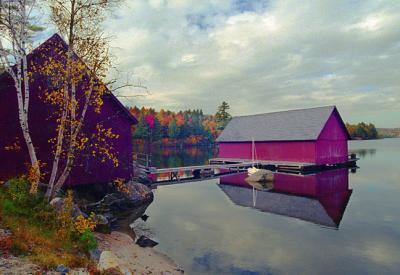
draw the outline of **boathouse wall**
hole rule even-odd
[[[316,163],[316,149],[315,142],[311,141],[303,141],[305,142],[292,141],[281,142],[273,141],[269,142],[255,142],[256,159],[261,160],[267,160],[284,161],[308,163]],[[231,158],[252,160],[252,141],[249,142],[229,142],[219,143],[219,158]]]
[[[89,139],[89,143],[97,142],[91,136],[97,134],[96,125],[101,124],[104,129],[112,128],[112,132],[119,137],[111,141],[113,150],[119,161],[117,168],[109,159],[104,161],[99,155],[94,156],[89,148],[77,154],[72,171],[66,183],[70,185],[104,183],[110,182],[118,178],[129,180],[133,175],[133,160],[132,127],[138,121],[129,114],[124,106],[110,93],[106,93],[103,97],[103,103],[100,113],[95,112],[94,107],[89,105],[82,131]],[[26,173],[30,163],[29,157],[18,118],[17,96],[13,80],[9,74],[4,73],[0,75],[0,171],[0,181]],[[46,177],[43,181],[47,181],[51,171],[54,157],[54,146],[48,141],[57,137],[56,109],[43,101],[40,87],[45,87],[50,83],[45,77],[33,77],[30,83],[31,96],[29,110],[29,121],[31,136],[36,148],[37,155],[43,166],[42,170]],[[40,64],[43,58],[42,51],[54,55],[54,47],[60,47],[66,55],[68,47],[61,37],[54,35],[35,50],[28,57],[28,63],[34,62]],[[77,86],[77,98],[82,99],[85,91],[82,83]]]
[[[331,115],[323,129],[316,142],[316,164],[334,164],[341,163],[345,162],[348,158],[348,154],[347,131],[344,125],[341,121],[341,119],[336,109]]]

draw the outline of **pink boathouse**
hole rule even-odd
[[[219,146],[219,159],[232,160],[252,160],[252,141],[254,139],[256,160],[261,161],[289,162],[293,164],[319,165],[318,166],[343,164],[348,162],[348,146],[347,142],[350,138],[344,123],[336,107],[332,106],[302,109],[254,115],[234,117],[217,139]]]

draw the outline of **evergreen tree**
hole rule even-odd
[[[139,118],[139,120],[137,125],[135,129],[134,136],[134,138],[143,139],[147,139],[148,137],[148,128],[144,118],[144,116],[142,113]]]
[[[218,108],[218,110],[215,116],[216,118],[217,126],[220,130],[224,129],[231,119],[233,117],[226,111],[230,109],[230,108],[229,104],[227,102],[223,101],[221,105]]]
[[[169,138],[177,138],[178,134],[178,129],[175,119],[172,119],[170,123],[169,122],[168,130],[168,134]]]
[[[161,139],[162,135],[161,129],[161,125],[158,119],[156,117],[154,121],[154,126],[151,130],[151,141],[157,141]]]

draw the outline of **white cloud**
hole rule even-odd
[[[193,0],[153,1],[138,0],[121,7],[107,23],[108,30],[114,35],[113,52],[117,58],[119,70],[133,72],[144,79],[153,94],[126,103],[173,109],[202,108],[210,114],[223,99],[230,103],[234,114],[246,114],[322,105],[337,105],[345,120],[354,121],[366,116],[379,126],[400,126],[400,81],[397,73],[400,62],[400,3],[396,1],[358,1],[340,4],[335,1],[252,1],[252,5],[240,6],[237,1],[220,0],[198,1]],[[125,89],[124,94],[131,93]]]
[[[359,29],[365,31],[376,31],[382,28],[383,26],[384,20],[384,16],[382,15],[369,15],[364,19],[362,21],[350,26],[348,29],[350,30],[355,29]]]

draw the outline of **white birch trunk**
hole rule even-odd
[[[56,149],[52,167],[52,170],[50,178],[48,187],[46,191],[45,197],[49,199],[52,197],[55,182],[58,171],[60,158],[61,156],[64,137],[65,126],[68,112],[68,87],[69,86],[65,85],[64,90],[64,107],[58,131],[57,138]]]
[[[78,125],[73,129],[70,139],[71,138],[70,146],[69,147],[67,161],[65,167],[62,173],[58,179],[57,182],[52,189],[51,193],[51,197],[53,197],[62,187],[65,183],[69,176],[72,169],[75,158],[74,151],[75,146],[77,137],[83,125],[83,123],[85,119],[90,100],[93,90],[93,83],[90,88],[88,93],[86,95],[84,105],[82,111],[81,117],[77,121]],[[73,90],[75,90],[75,85],[73,85]]]
[[[28,16],[26,11],[27,7],[27,1],[20,1],[12,7],[7,7],[11,9],[7,15],[10,16],[3,22],[11,40],[12,48],[9,52],[4,47],[0,37],[0,56],[2,63],[6,65],[6,70],[11,76],[13,80],[17,95],[18,113],[18,117],[22,132],[25,141],[32,166],[37,174],[38,178],[40,178],[40,169],[36,153],[30,133],[28,120],[30,92],[28,74],[28,67],[26,45],[28,41],[28,30],[29,24]],[[10,56],[14,56],[15,61],[14,67],[9,60]]]

